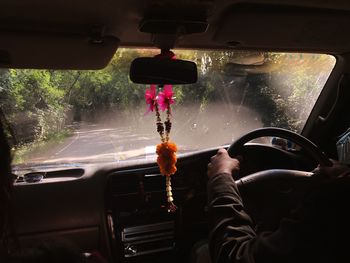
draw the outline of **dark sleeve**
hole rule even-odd
[[[211,232],[209,239],[209,247],[211,256],[213,262],[242,262],[246,263],[255,262],[294,262],[290,255],[294,255],[295,261],[297,257],[295,244],[297,240],[300,241],[300,236],[303,235],[303,228],[299,220],[293,219],[283,219],[277,231],[273,232],[256,234],[252,220],[244,209],[241,197],[234,181],[230,174],[219,174],[209,178],[208,187],[209,211]],[[307,239],[303,242],[309,242]]]

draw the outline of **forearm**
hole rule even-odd
[[[211,231],[209,243],[212,259],[216,262],[223,262],[228,260],[242,262],[253,262],[252,248],[254,245],[256,235],[254,230],[252,221],[248,214],[245,212],[240,194],[234,181],[230,174],[219,174],[209,178],[208,187],[208,194]]]
[[[209,239],[209,247],[213,262],[238,262],[242,263],[261,262],[300,262],[299,258],[303,258],[303,247],[310,247],[310,240],[315,234],[323,232],[314,225],[307,222],[314,222],[314,211],[311,215],[307,215],[312,219],[303,220],[305,215],[304,209],[298,209],[290,218],[282,219],[277,231],[255,234],[253,223],[249,215],[245,211],[242,200],[236,185],[231,175],[225,174],[220,174],[209,178],[208,189],[209,208],[211,233]],[[315,205],[311,202],[307,210],[312,210]]]
[[[307,241],[303,237],[309,229],[308,225],[303,225],[298,216],[288,219],[282,220],[278,229],[272,233],[261,233],[257,236],[254,230],[253,222],[245,210],[243,204],[241,197],[236,184],[231,176],[231,172],[239,171],[239,160],[230,158],[226,150],[220,149],[216,155],[212,157],[208,167],[208,189],[209,209],[211,233],[209,239],[209,247],[213,262],[238,262],[242,263],[273,262],[301,262],[295,258],[289,256],[294,255],[303,255],[303,249],[298,249],[296,245],[302,248],[307,246]]]

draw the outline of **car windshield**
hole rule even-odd
[[[129,76],[129,66],[136,57],[157,55],[160,51],[153,49],[139,49],[123,48],[118,50],[108,66],[101,70],[54,70],[0,69],[0,92],[1,114],[6,124],[6,130],[12,142],[14,155],[14,163],[23,165],[53,163],[58,164],[79,163],[114,162],[138,158],[154,158],[156,144],[161,141],[156,130],[156,118],[154,112],[148,112],[145,100],[145,90],[150,86],[131,83]],[[229,144],[243,134],[255,128],[270,126],[286,128],[297,132],[301,131],[319,95],[335,64],[335,57],[324,54],[277,53],[245,51],[174,50],[178,58],[194,61],[198,68],[198,82],[190,85],[174,85],[175,102],[172,106],[172,124],[171,139],[177,143],[180,154]]]

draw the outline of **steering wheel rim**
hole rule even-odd
[[[271,205],[269,205],[268,216],[262,211],[266,211],[266,206],[264,209],[264,203],[259,202],[259,200],[272,200],[266,198],[272,193],[279,193],[278,197],[271,199],[280,201],[281,193],[291,195],[299,191],[299,187],[301,187],[300,191],[303,191],[311,185],[315,177],[313,172],[285,169],[270,169],[256,172],[235,180],[237,186],[243,198],[249,198],[246,200],[247,209],[249,209],[249,204],[254,208],[249,211],[252,218],[266,229],[270,231],[276,229],[279,224],[281,218],[288,214],[291,208],[295,208],[296,201],[299,195],[295,195],[294,202],[289,202],[282,205],[282,209],[277,203],[277,214],[271,217]],[[290,140],[302,147],[308,155],[309,155],[322,166],[332,166],[332,163],[320,149],[316,145],[306,138],[298,134],[285,129],[277,128],[262,128],[249,132],[231,144],[228,150],[229,156],[234,157],[241,153],[245,144],[250,141],[257,138],[269,136],[278,137]],[[250,193],[254,193],[252,198],[257,198],[253,202],[249,200]],[[258,193],[255,191],[259,189]]]
[[[303,148],[307,154],[315,160],[322,166],[332,166],[332,163],[327,157],[320,149],[319,147],[309,140],[301,135],[297,133],[290,131],[286,129],[271,127],[265,127],[267,128],[262,128],[254,130],[244,135],[240,138],[232,143],[228,149],[228,154],[232,157],[237,156],[247,142],[262,137],[277,137],[289,140],[295,143]]]

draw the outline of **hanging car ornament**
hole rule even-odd
[[[145,95],[145,99],[148,106],[148,112],[155,111],[156,115],[156,126],[162,142],[156,146],[157,162],[161,173],[166,179],[166,190],[168,206],[168,212],[174,213],[177,208],[173,201],[174,201],[171,183],[171,177],[177,170],[176,166],[177,158],[176,156],[177,148],[176,144],[170,141],[170,132],[172,127],[171,118],[171,106],[175,101],[173,95],[172,85],[158,85],[158,88],[164,88],[157,94],[157,86],[152,84],[149,89],[146,89]],[[176,59],[175,54],[170,51],[163,51],[155,57],[162,59]],[[166,120],[162,122],[160,111],[165,112],[166,114]]]

